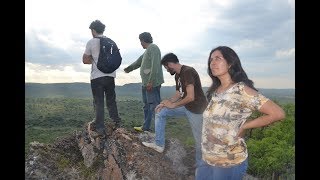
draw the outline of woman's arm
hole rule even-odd
[[[281,120],[285,118],[285,113],[283,109],[278,105],[271,100],[269,100],[263,104],[258,111],[262,113],[263,115],[252,120],[245,122],[241,127],[239,131],[238,136],[240,136],[244,134],[244,130],[253,128],[257,128],[266,126],[275,122]],[[257,93],[258,92],[254,90],[246,86],[245,85],[244,91],[249,95],[256,95]]]

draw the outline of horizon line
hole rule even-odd
[[[65,82],[51,83],[47,83],[31,82],[25,82],[25,84],[27,83],[32,84],[30,83],[37,84],[73,84],[77,83],[90,84],[90,81],[89,83],[87,82]],[[257,89],[296,89],[294,88],[263,88],[257,87]],[[114,85],[117,86],[123,86],[131,84],[143,84],[141,83],[125,83],[127,84],[119,85]],[[165,85],[167,86],[162,85],[162,87],[173,87],[176,85],[170,85],[172,86]],[[203,86],[203,88],[207,88],[210,86]]]

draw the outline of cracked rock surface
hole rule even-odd
[[[177,139],[170,139],[166,140],[166,147],[164,153],[159,153],[149,148],[142,145],[141,141],[150,141],[154,139],[154,133],[140,133],[133,131],[129,131],[124,128],[120,128],[116,129],[112,123],[106,125],[106,136],[101,137],[92,135],[92,132],[88,133],[88,124],[85,124],[83,130],[57,139],[53,144],[45,144],[36,142],[30,143],[30,151],[26,157],[25,166],[25,179],[74,179],[72,180],[83,179],[124,180],[171,180],[190,180],[194,179],[194,150],[187,151]]]

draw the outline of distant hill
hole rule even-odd
[[[90,83],[52,83],[48,84],[36,83],[25,83],[25,97],[28,98],[92,98]],[[265,96],[274,100],[275,99],[280,102],[289,103],[295,103],[295,89],[259,89],[259,91],[265,95]],[[122,86],[116,86],[116,93],[118,97],[123,96],[141,98],[141,83],[129,83],[131,84],[126,84]],[[175,86],[162,86],[161,91],[161,95],[163,99],[170,96],[175,92]],[[206,92],[208,88],[207,86],[202,89]]]

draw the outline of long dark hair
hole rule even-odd
[[[206,92],[208,100],[210,100],[213,92],[219,87],[221,83],[219,79],[212,74],[210,67],[211,60],[211,56],[214,51],[219,50],[223,56],[223,57],[227,62],[228,65],[230,65],[228,72],[230,74],[232,81],[236,83],[241,82],[243,82],[248,86],[257,91],[258,91],[254,86],[254,85],[253,81],[248,78],[247,75],[243,69],[241,65],[240,59],[234,50],[226,46],[220,46],[215,48],[210,52],[208,60],[208,67],[207,71],[212,80],[212,84]]]

